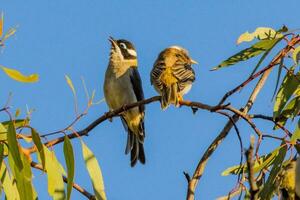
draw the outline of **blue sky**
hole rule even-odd
[[[64,79],[65,74],[70,76],[77,90],[80,110],[85,109],[86,101],[80,77],[84,77],[89,91],[96,90],[96,99],[102,99],[104,75],[108,62],[109,48],[108,36],[127,39],[133,42],[137,48],[140,72],[146,97],[150,97],[156,94],[150,83],[149,73],[156,57],[161,50],[171,45],[180,45],[188,49],[192,57],[200,63],[194,67],[197,79],[191,91],[185,98],[210,104],[216,104],[224,93],[245,79],[250,72],[257,60],[252,60],[234,67],[214,72],[208,71],[224,59],[245,47],[247,43],[236,47],[235,43],[238,36],[247,30],[252,31],[259,26],[279,28],[284,24],[292,29],[299,28],[299,1],[292,0],[286,5],[280,1],[239,1],[235,0],[221,1],[140,1],[136,0],[118,1],[114,0],[108,1],[99,0],[79,1],[64,0],[60,1],[1,1],[0,9],[5,12],[5,27],[18,25],[17,34],[7,42],[6,47],[1,54],[1,65],[18,69],[26,74],[37,72],[40,76],[40,81],[35,84],[21,84],[10,79],[0,72],[1,86],[1,104],[5,104],[9,91],[13,93],[12,105],[22,110],[24,115],[27,106],[35,109],[32,118],[32,124],[39,132],[44,133],[65,127],[75,118],[72,94]],[[129,164],[129,157],[123,154],[127,137],[119,119],[115,119],[112,123],[106,122],[97,127],[84,140],[96,155],[101,165],[108,199],[113,200],[126,199],[135,200],[166,199],[179,200],[185,198],[187,182],[181,172],[186,171],[192,173],[205,149],[222,128],[227,119],[205,111],[200,111],[194,116],[188,108],[171,108],[161,112],[158,102],[147,106],[146,117],[146,134],[145,147],[147,162],[145,166],[139,165],[132,169]],[[212,157],[196,192],[197,199],[212,199],[225,194],[235,185],[236,177],[221,177],[221,172],[226,168],[239,162],[239,145],[235,133],[231,132],[224,142]],[[273,104],[270,100],[274,87],[276,73],[273,73],[252,111],[271,115]],[[80,143],[73,139],[76,156],[76,182],[92,191],[91,185],[81,157]],[[83,128],[108,110],[106,104],[102,103],[91,108],[87,116],[76,125],[77,130]],[[48,199],[46,180],[45,176],[37,171],[34,176],[35,186],[41,199]],[[243,106],[254,84],[245,89],[230,99],[235,107]],[[244,122],[238,123],[246,145],[252,132]],[[278,144],[266,140],[262,152],[272,149]],[[263,131],[271,131],[271,126],[258,122]],[[85,199],[74,190],[71,199]],[[62,154],[62,145],[54,147],[57,154]]]

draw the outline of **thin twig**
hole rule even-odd
[[[258,119],[262,119],[270,121],[274,123],[274,125],[278,126],[281,129],[288,135],[286,136],[292,137],[292,133],[282,125],[274,120],[273,117],[267,116],[260,114],[253,114],[248,116],[250,117],[248,118],[253,118],[253,119],[257,118]]]
[[[72,187],[75,189],[79,192],[86,197],[91,200],[96,200],[95,196],[83,188],[79,185],[75,183],[74,184],[73,182]],[[33,161],[31,163],[31,167],[33,167],[34,168],[45,172],[42,166],[42,165],[39,164]],[[64,182],[67,183],[68,181],[67,177],[63,176],[62,177]]]

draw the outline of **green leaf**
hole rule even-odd
[[[16,129],[20,127],[22,127],[28,125],[29,125],[29,120],[27,119],[18,119],[14,120],[14,125]],[[12,121],[3,121],[2,123],[5,127],[7,130],[9,123]]]
[[[50,151],[47,147],[43,145],[44,150],[45,154],[45,163],[48,179],[48,193],[52,196],[54,200],[64,200],[65,198],[65,194],[64,183],[62,177],[63,172],[62,171],[61,167],[58,160],[57,159],[54,152]]]
[[[83,158],[84,158],[86,166],[87,169],[92,182],[93,187],[95,195],[97,200],[106,200],[106,195],[105,195],[103,179],[100,167],[98,162],[92,151],[87,147],[83,141],[81,141]]]
[[[284,79],[276,96],[275,101],[273,112],[273,116],[275,120],[278,117],[288,101],[293,94],[297,88],[299,84],[299,73],[296,75],[293,74],[293,72],[287,72],[287,73]]]
[[[3,66],[1,66],[2,70],[11,78],[17,81],[27,83],[33,83],[38,81],[39,79],[39,78],[38,74],[32,74],[28,76],[26,76],[22,74],[18,71],[14,69],[7,68]]]
[[[5,195],[8,200],[12,199],[14,200],[18,200],[20,199],[18,190],[16,185],[8,170],[7,169],[6,165],[3,161],[1,164],[0,172],[1,184],[3,188]]]
[[[300,139],[300,119],[297,124],[296,128],[291,138],[291,143],[294,144],[296,143],[297,139]]]
[[[236,54],[230,57],[226,60],[224,61],[216,67],[211,70],[216,70],[221,68],[236,64],[236,63],[247,60],[260,54],[270,49],[277,43],[279,39],[273,39],[271,40],[262,40],[258,42],[252,46],[248,48],[243,50]]]
[[[32,139],[38,151],[39,157],[41,160],[42,165],[44,170],[45,170],[45,154],[42,142],[41,143],[41,139],[39,135],[36,131],[36,130],[32,128],[31,131]]]
[[[298,46],[293,52],[293,53],[292,57],[296,65],[297,63],[298,65],[300,58],[300,46]]]
[[[16,132],[15,127],[13,122],[11,121],[8,126],[8,131],[7,138],[9,150],[9,155],[11,155],[13,159],[15,164],[20,171],[22,170],[23,166],[20,154],[18,143],[16,135]]]
[[[243,42],[249,42],[255,39],[256,38],[260,40],[267,39],[271,39],[278,38],[284,36],[280,33],[277,33],[274,29],[266,27],[258,27],[254,32],[250,33],[248,31],[240,35],[237,41],[237,44],[239,44]]]
[[[272,199],[273,194],[276,188],[275,186],[276,178],[278,174],[282,167],[283,161],[285,157],[287,151],[287,147],[285,146],[281,148],[280,149],[278,156],[276,157],[269,175],[268,179],[264,185],[263,189],[259,192],[259,199]]]
[[[67,169],[67,181],[67,200],[69,200],[71,196],[72,187],[74,178],[75,166],[75,162],[73,148],[69,138],[66,136],[65,135],[64,141],[64,145],[63,147],[64,153]]]
[[[15,160],[12,156],[14,155],[10,154],[8,155],[8,159],[11,170],[16,182],[19,193],[22,200],[33,200],[35,195],[34,194],[34,189],[32,183],[32,174],[31,169],[30,162],[23,152],[19,151],[23,167],[20,171],[15,162]]]
[[[4,155],[4,144],[2,143],[0,143],[0,169],[3,161]]]
[[[67,83],[71,89],[75,97],[76,93],[73,83],[72,82],[72,81],[68,75],[65,75],[65,76]]]
[[[253,166],[253,169],[254,173],[260,172],[262,169],[267,168],[273,163],[276,156],[277,156],[280,149],[280,147],[270,153],[259,158],[259,163],[256,159]],[[222,176],[226,176],[231,174],[235,174],[236,175],[242,173],[243,171],[247,171],[247,163],[243,163],[242,166],[238,165],[234,166],[228,168],[222,172]]]
[[[6,129],[2,123],[0,123],[0,141],[6,141],[7,139],[7,127]]]
[[[250,77],[256,72],[259,67],[263,62],[267,56],[268,56],[271,51],[284,37],[279,37],[281,38],[278,38],[276,42],[267,50],[265,52],[260,59],[259,62],[258,62],[250,75]],[[282,60],[283,62],[283,59]]]
[[[282,57],[280,61],[280,64],[278,68],[278,72],[275,86],[274,92],[272,96],[272,102],[276,94],[278,88],[281,75],[282,69],[283,69],[284,57]]]

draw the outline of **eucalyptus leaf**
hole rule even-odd
[[[279,116],[286,104],[297,88],[300,82],[299,83],[299,79],[300,77],[298,72],[296,75],[292,72],[294,71],[288,71],[282,83],[276,96],[274,105],[273,114],[274,119],[275,119]]]
[[[13,122],[11,120],[8,126],[8,131],[7,138],[9,150],[9,157],[11,154],[11,157],[14,161],[14,163],[17,167],[19,171],[21,171],[23,167],[23,165],[22,160],[20,154],[21,156],[19,149],[19,145],[17,140],[15,127]],[[11,167],[13,167],[12,165]]]
[[[54,152],[49,150],[46,146],[43,145],[44,150],[45,154],[45,165],[47,173],[48,181],[48,192],[51,197],[55,200],[64,200],[65,198],[65,194],[64,183],[62,178],[63,172],[60,165],[58,160],[57,159]]]
[[[271,39],[278,38],[284,36],[280,33],[276,33],[278,32],[273,29],[268,27],[258,27],[254,32],[250,33],[248,31],[240,35],[237,41],[237,44],[239,44],[243,42],[249,42],[255,39],[256,38],[260,40],[267,39]]]
[[[261,40],[259,41],[255,44],[250,47],[245,49],[234,55],[230,57],[217,66],[212,69],[212,70],[216,70],[221,68],[236,64],[236,63],[247,60],[251,58],[259,55],[264,52],[269,50],[270,49],[277,43],[280,38],[279,39],[265,40]]]
[[[262,189],[259,193],[259,199],[272,199],[272,197],[276,188],[275,186],[276,178],[282,167],[285,156],[287,151],[287,147],[285,146],[281,148],[280,149],[278,156],[276,157],[274,162],[268,178]]]
[[[1,164],[0,173],[1,185],[3,188],[5,195],[7,198],[8,199],[19,200],[20,198],[19,193],[17,189],[16,183],[15,183],[14,179],[9,172],[5,163],[6,162],[2,162]]]
[[[71,196],[73,182],[74,180],[75,168],[75,164],[74,153],[72,145],[70,139],[66,136],[65,135],[64,142],[64,147],[63,145],[64,155],[65,159],[67,168],[67,200],[69,200]]]
[[[20,72],[14,69],[12,69],[2,66],[0,66],[2,70],[6,73],[6,75],[15,80],[20,82],[27,83],[33,83],[38,81],[39,79],[39,78],[38,74],[33,74],[26,76],[24,75]]]
[[[88,171],[89,175],[91,179],[95,195],[97,200],[106,200],[106,196],[104,188],[104,184],[101,170],[98,162],[92,151],[87,147],[83,141],[81,141],[82,151],[83,157],[85,161],[86,167]]]

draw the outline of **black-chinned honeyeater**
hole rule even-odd
[[[192,88],[192,84],[195,80],[195,73],[192,67],[192,64],[198,64],[189,55],[187,50],[179,46],[172,46],[163,50],[159,55],[155,62],[150,76],[151,82],[155,89],[161,96],[161,105],[162,109],[166,109],[170,104],[174,104],[175,106],[179,106],[179,102],[183,99],[183,95],[187,93]]]
[[[122,39],[117,40],[110,37],[109,40],[111,43],[111,49],[109,63],[106,71],[104,85],[104,93],[107,105],[108,105],[110,110],[113,110],[121,107],[124,105],[130,104],[144,99],[144,95],[142,86],[142,82],[137,67],[137,54],[134,45],[129,41]],[[130,152],[131,167],[135,166],[138,160],[143,164],[145,163],[145,156],[143,144],[144,143],[145,131],[144,122],[145,108],[144,104],[121,113],[120,116],[122,123],[128,134],[125,152],[127,154]]]

